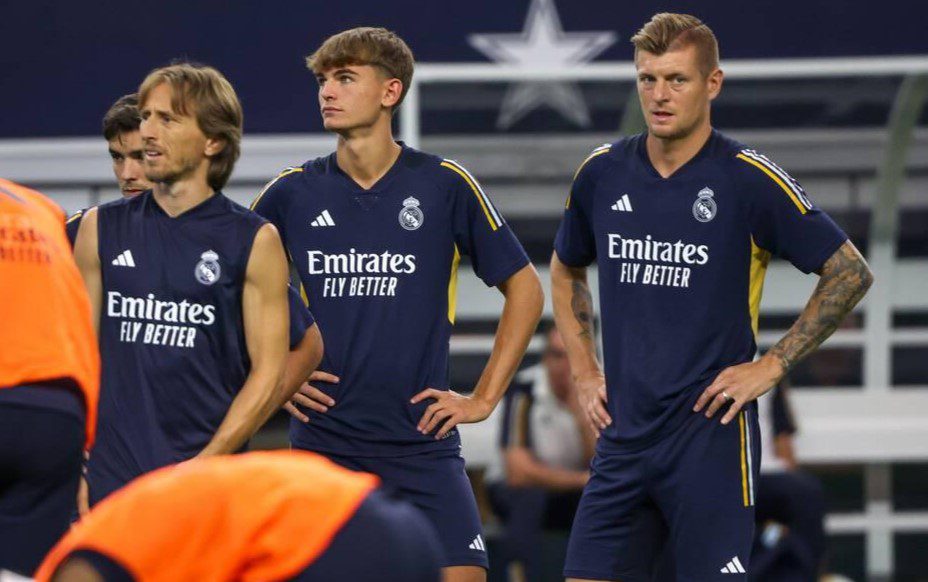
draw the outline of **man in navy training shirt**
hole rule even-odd
[[[141,119],[139,115],[137,94],[133,93],[121,97],[112,105],[105,115],[102,122],[102,131],[107,143],[113,171],[121,194],[128,199],[152,188],[152,183],[145,177],[143,162],[143,144],[139,129]],[[83,214],[87,210],[80,210],[68,218],[66,225],[68,238],[73,248]]]
[[[865,293],[873,278],[860,253],[828,216],[813,206],[798,183],[768,158],[711,129],[710,104],[721,90],[723,74],[718,67],[718,45],[710,29],[691,15],[657,14],[634,37],[638,92],[648,132],[594,149],[575,175],[552,257],[552,294],[557,324],[565,340],[581,401],[600,438],[572,531],[564,570],[568,579],[649,581],[660,552],[667,543],[679,581],[746,580],[754,522],[754,489],[759,461],[756,400],[778,382],[786,372],[824,340]],[[764,272],[772,254],[784,258],[804,272],[818,272],[820,281],[796,324],[773,348],[755,362],[757,320]],[[595,261],[598,267],[604,370],[597,360],[592,330],[593,308],[585,270]]]
[[[137,476],[159,467],[195,457],[231,453],[244,449],[250,437],[305,379],[321,357],[321,338],[307,311],[299,349],[301,362],[286,362],[289,329],[286,257],[275,227],[231,201],[219,192],[230,176],[239,152],[243,112],[233,89],[217,70],[207,67],[182,64],[154,70],[141,85],[139,97],[146,178],[155,185],[151,191],[89,210],[82,219],[74,250],[94,307],[103,363],[99,435],[89,463],[87,476],[92,505]]]
[[[391,120],[411,81],[414,57],[402,39],[384,29],[360,28],[342,32],[328,39],[307,61],[319,84],[318,98],[325,128],[338,136],[336,153],[284,171],[258,196],[252,208],[277,226],[326,340],[326,352],[315,382],[293,398],[297,416],[291,420],[291,443],[296,448],[317,451],[350,468],[372,472],[424,512],[437,530],[444,553],[443,567],[446,581],[485,580],[486,547],[472,490],[465,475],[457,424],[484,420],[499,402],[521,359],[541,314],[543,295],[538,276],[507,224],[473,176],[456,162],[414,150],[392,139]],[[450,390],[448,374],[449,339],[454,319],[457,267],[461,255],[469,255],[476,274],[488,285],[497,287],[506,298],[492,354],[470,397]]]

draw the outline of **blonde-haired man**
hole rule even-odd
[[[282,381],[288,342],[287,262],[276,228],[221,194],[238,156],[243,112],[231,84],[217,71],[209,67],[179,64],[153,70],[139,89],[140,132],[144,143],[144,171],[154,188],[136,197],[102,205],[85,213],[76,240],[75,255],[91,297],[98,328],[103,366],[99,437],[90,458],[87,477],[92,505],[139,475],[160,467],[192,458],[240,451],[265,420],[290,397]],[[313,327],[307,356],[319,360],[319,331]]]
[[[412,53],[399,36],[381,28],[358,28],[331,36],[307,61],[319,84],[319,104],[325,128],[339,136],[335,153],[286,170],[261,193],[252,207],[278,227],[321,327],[326,330],[327,352],[315,381],[294,397],[290,434],[293,447],[320,452],[346,467],[375,473],[425,513],[437,531],[443,551],[446,581],[485,580],[486,548],[473,494],[465,474],[456,424],[484,420],[495,407],[512,378],[540,316],[543,298],[538,276],[517,240],[476,179],[458,163],[414,150],[392,139],[391,118],[410,85],[413,66]],[[454,319],[457,264],[462,254],[470,255],[477,275],[504,294],[505,303],[492,355],[471,397],[450,390],[448,374],[449,338]]]
[[[551,268],[553,301],[557,324],[564,338],[583,407],[600,438],[569,543],[564,575],[574,579],[650,581],[658,556],[666,544],[679,581],[744,580],[749,566],[759,449],[755,400],[777,383],[788,370],[823,341],[864,294],[873,279],[862,256],[831,219],[811,203],[799,183],[765,156],[711,129],[710,105],[723,86],[713,31],[692,15],[658,13],[634,37],[638,93],[648,132],[594,149],[575,176],[558,234]],[[822,279],[795,325],[772,349],[755,362],[757,318],[764,272],[772,253],[784,257],[804,272],[817,272]],[[598,266],[605,370],[598,363],[592,333],[593,307],[585,270],[595,260]]]

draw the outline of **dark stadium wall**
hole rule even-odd
[[[297,1],[282,2],[165,0],[145,3],[102,1],[91,2],[31,1],[6,2],[0,24],[4,48],[0,53],[0,138],[96,135],[102,113],[117,96],[133,91],[148,70],[178,58],[213,64],[231,78],[245,106],[247,132],[276,133],[320,131],[315,108],[314,82],[303,66],[303,58],[330,33],[358,25],[383,25],[406,37],[420,62],[487,61],[466,39],[470,33],[520,33],[532,0],[471,0],[466,2],[407,0],[358,0],[341,2]],[[613,30],[619,40],[597,58],[601,60],[630,60],[629,38],[655,10],[693,12],[711,25],[719,37],[724,58],[764,58],[928,54],[928,38],[924,33],[926,5],[908,0],[884,0],[877,11],[872,3],[849,0],[763,0],[746,4],[736,0],[672,2],[596,0],[553,0],[565,32]]]

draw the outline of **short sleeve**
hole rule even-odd
[[[828,215],[813,205],[798,182],[766,157],[751,150],[743,150],[735,156],[741,165],[749,202],[749,215],[751,234],[755,244],[765,250],[790,262],[803,272],[808,273],[818,270],[838,249],[849,238]]]
[[[272,223],[276,227],[282,238],[285,248],[287,248],[284,218],[284,210],[280,207],[285,199],[284,192],[289,188],[287,177],[302,172],[302,168],[287,168],[265,186],[252,203],[249,208]]]
[[[66,220],[65,227],[67,237],[72,248],[73,249],[82,219],[84,210],[80,210]]]
[[[566,203],[563,216],[555,238],[555,250],[560,261],[570,267],[586,267],[596,259],[595,239],[590,214],[592,196],[601,160],[595,160],[610,151],[610,146],[605,145],[594,150],[582,163],[575,174]]]
[[[303,339],[307,330],[316,323],[312,314],[305,305],[299,294],[292,285],[288,285],[288,300],[290,320],[290,350],[295,349]]]
[[[469,256],[476,274],[489,286],[497,286],[521,269],[529,264],[528,256],[510,228],[476,179],[465,168],[450,160],[444,160],[441,164],[443,168],[452,173],[452,192],[454,199],[453,231],[455,243],[461,253]]]

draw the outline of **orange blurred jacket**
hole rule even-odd
[[[380,481],[372,474],[349,471],[314,453],[291,451],[272,451],[199,459],[157,470],[136,480],[100,503],[54,547],[36,573],[36,581],[47,581],[70,552],[79,549],[94,550],[112,559],[139,581],[260,581],[288,579],[300,573],[325,551],[337,533]]]
[[[59,207],[40,193],[0,178],[0,347],[0,388],[70,377],[77,383],[84,397],[86,413],[86,447],[92,445],[95,429],[100,377],[100,362],[89,297],[72,255],[64,227],[64,213]]]

